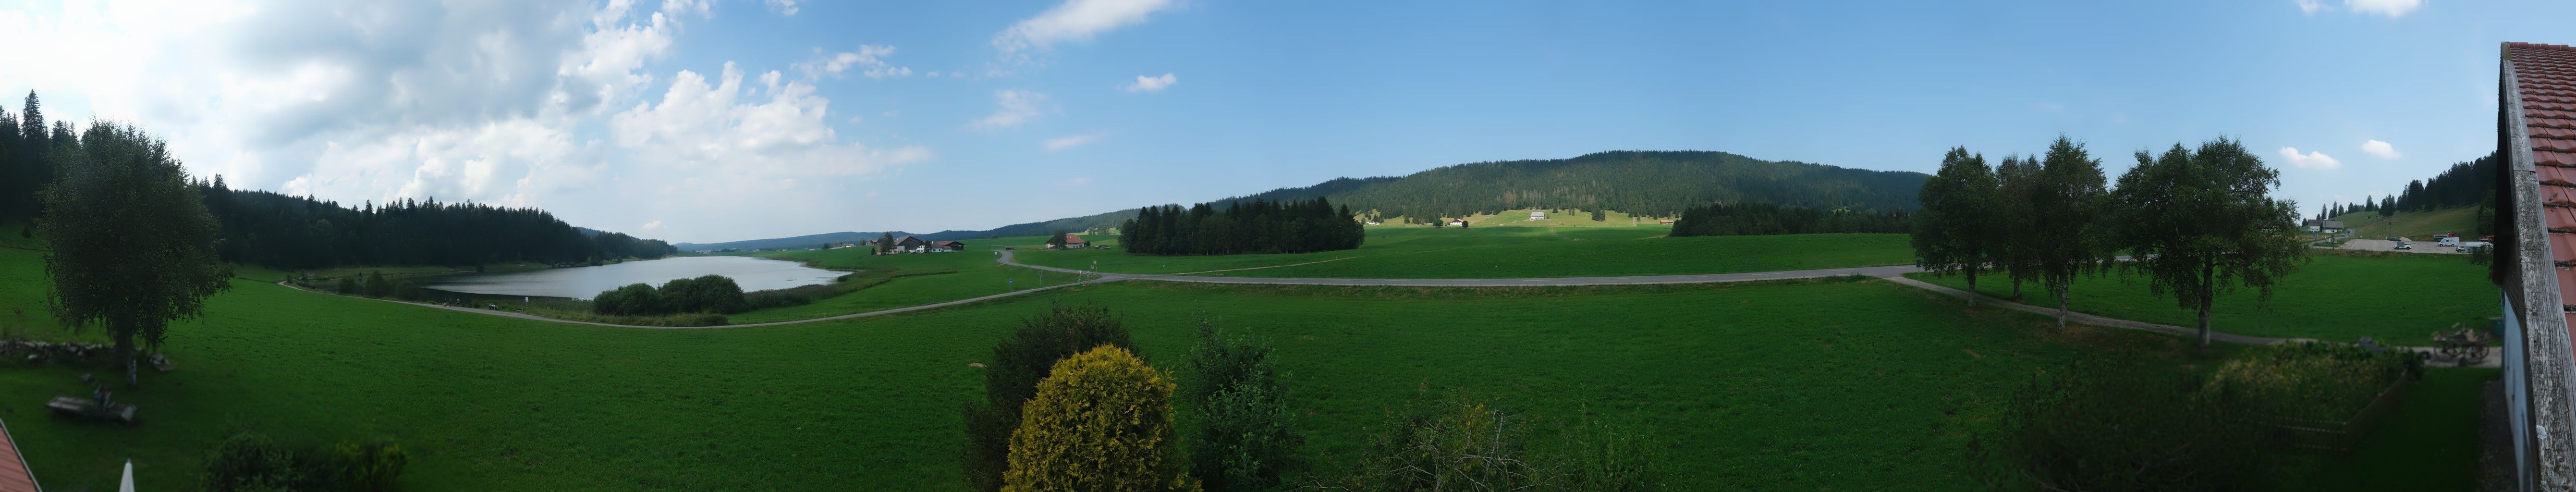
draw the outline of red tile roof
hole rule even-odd
[[[1065,244],[1087,244],[1087,241],[1076,235],[1069,233],[1065,235]]]
[[[2514,75],[2511,87],[2522,111],[2520,127],[2506,127],[2508,144],[2518,139],[2530,147],[2529,157],[2539,189],[2542,221],[2559,286],[2561,306],[2576,305],[2576,46],[2524,43],[2507,43],[2505,57]]]
[[[20,455],[6,429],[5,424],[0,424],[0,492],[39,492],[33,476]]]

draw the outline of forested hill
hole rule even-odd
[[[1824,209],[1910,211],[1920,207],[1915,196],[1928,175],[1916,172],[1863,170],[1789,161],[1766,161],[1723,152],[1691,151],[1615,151],[1590,154],[1568,159],[1506,161],[1451,165],[1392,179],[1361,180],[1361,185],[1323,195],[1356,210],[1374,210],[1387,217],[1457,216],[1526,208],[1601,209],[1669,217],[1686,208],[1711,203],[1762,203]],[[1344,179],[1316,186],[1334,186]]]
[[[218,178],[194,183],[207,208],[223,228],[219,253],[224,260],[292,269],[355,265],[479,265],[498,262],[577,263],[624,258],[658,258],[677,251],[663,241],[637,238],[621,233],[580,230],[538,209],[497,207],[479,204],[408,200],[350,208],[337,203],[264,191],[230,189]]]
[[[1604,210],[1672,217],[1683,209],[1713,203],[1761,203],[1831,210],[1897,212],[1919,209],[1915,196],[1929,175],[1915,172],[1865,170],[1790,161],[1766,161],[1719,151],[1612,151],[1561,159],[1504,161],[1451,165],[1399,177],[1339,178],[1310,186],[1283,188],[1213,201],[1220,207],[1244,200],[1291,201],[1322,197],[1359,211],[1376,210],[1380,216],[1427,218],[1530,208]],[[1011,225],[989,230],[952,230],[919,235],[930,240],[1042,235],[1053,232],[1112,228],[1138,214],[1134,208],[1093,215]],[[682,244],[684,249],[702,250],[711,245]]]

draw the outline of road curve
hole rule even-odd
[[[1013,251],[1002,250],[998,259],[1002,264],[1049,271],[1102,276],[1096,281],[1145,280],[1205,283],[1358,286],[1502,287],[1523,286],[1580,286],[1712,283],[1847,276],[1896,277],[1922,269],[1911,265],[1713,274],[1516,278],[1426,279],[1350,278],[1275,278],[1104,273],[1018,263],[1012,256]]]

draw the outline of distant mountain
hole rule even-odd
[[[1338,178],[1307,187],[1283,188],[1213,201],[1221,206],[1250,198],[1275,201],[1323,197],[1357,211],[1377,210],[1384,217],[1450,217],[1517,209],[1605,209],[1643,215],[1673,216],[1685,208],[1710,203],[1763,203],[1825,209],[1839,208],[1866,211],[1910,211],[1921,207],[1915,198],[1928,175],[1919,172],[1865,170],[1792,161],[1766,161],[1724,152],[1696,151],[1612,151],[1561,159],[1502,161],[1445,166],[1400,177]],[[1076,231],[1114,227],[1136,215],[1133,208],[1101,214],[1005,226],[983,231],[945,231],[920,235],[929,240],[1045,235],[1056,230]],[[778,242],[782,244],[822,243],[818,236],[718,244]],[[696,250],[707,245],[681,244],[683,250]]]
[[[717,243],[678,243],[673,245],[683,251],[712,251],[726,249],[798,249],[822,246],[829,243],[849,242],[854,243],[877,239],[886,232],[837,232],[782,238],[747,240]],[[892,234],[899,237],[911,234],[895,230]]]

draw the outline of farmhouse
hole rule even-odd
[[[931,242],[929,246],[933,251],[962,251],[966,249],[966,245],[959,241],[949,240]]]
[[[1089,243],[1076,234],[1068,233],[1064,235],[1061,247],[1050,245],[1050,248],[1061,249],[1078,249],[1090,247]]]
[[[2576,46],[2506,43],[2501,46],[2497,153],[2506,161],[2497,167],[2497,260],[2491,263],[2504,294],[2500,322],[2505,401],[2513,452],[2515,491],[2566,490],[2576,487],[2576,417],[2576,351],[2570,340],[2569,316],[2576,303],[2576,197],[2576,140],[2576,74]]]
[[[1535,210],[1531,212],[1528,220],[1532,221],[1545,220],[1546,216],[1544,211],[1537,211]]]

